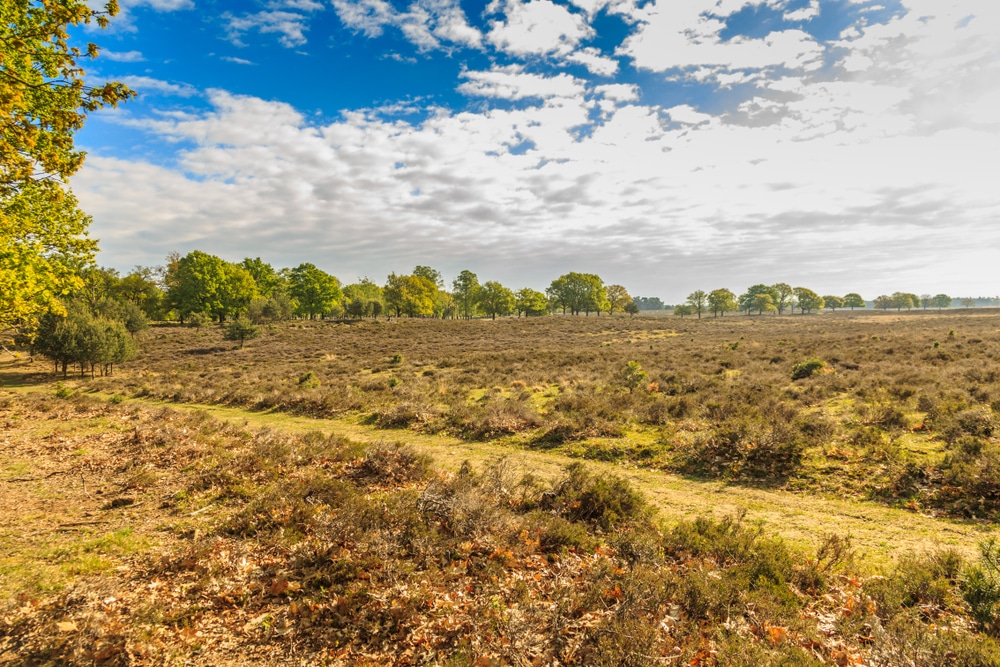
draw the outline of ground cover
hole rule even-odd
[[[305,429],[306,419],[275,414],[300,428],[256,430],[249,422],[219,420],[206,413],[65,392],[7,390],[0,393],[0,491],[5,512],[0,525],[0,628],[0,664],[499,664],[916,664],[998,665],[997,646],[989,636],[997,593],[976,579],[996,572],[949,549],[905,556],[873,573],[857,566],[849,540],[833,532],[811,550],[795,549],[741,515],[664,522],[650,502],[609,464],[585,464],[540,471],[535,463],[492,457],[441,473],[414,447],[359,441]],[[530,456],[560,461],[558,454],[526,453]]]

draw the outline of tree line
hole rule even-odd
[[[718,318],[730,312],[743,312],[747,314],[781,314],[798,310],[803,314],[821,310],[868,308],[868,302],[858,293],[849,293],[843,296],[819,294],[805,287],[793,287],[785,282],[771,285],[759,284],[753,285],[739,296],[730,290],[723,288],[707,292],[699,289],[688,295],[685,303],[674,306],[673,313],[681,317],[696,316],[700,319],[706,312]],[[910,293],[896,292],[891,295],[880,295],[873,300],[872,305],[879,309],[909,310],[915,308],[951,308],[954,298],[944,294],[918,296]],[[977,302],[973,299],[962,299],[961,304],[966,307],[973,307]]]
[[[571,272],[558,277],[542,292],[529,287],[514,290],[497,281],[481,281],[475,272],[464,270],[447,286],[439,270],[418,265],[408,274],[390,273],[381,286],[366,278],[344,286],[338,278],[309,263],[278,269],[258,258],[247,258],[240,262],[229,262],[213,255],[195,250],[186,255],[170,254],[164,267],[138,267],[123,277],[111,268],[90,269],[82,275],[83,286],[79,291],[92,300],[115,299],[135,305],[150,319],[174,319],[197,326],[209,321],[226,322],[243,316],[255,323],[290,319],[408,317],[461,318],[517,316],[539,316],[559,312],[576,315],[627,313],[634,314],[640,311],[623,285],[608,285],[596,274]]]

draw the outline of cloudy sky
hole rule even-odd
[[[233,260],[257,255],[279,267],[310,261],[348,282],[429,264],[451,279],[464,267],[509,286],[542,288],[566,270],[593,272],[638,294],[680,301],[692,290],[784,281],[834,295],[857,290],[867,297],[894,290],[995,296],[1000,285],[1000,4],[994,0],[253,0],[126,0],[111,29],[80,35],[103,47],[88,74],[127,82],[140,96],[119,109],[95,114],[77,139],[89,158],[72,183],[101,241],[100,263],[121,269],[162,263],[166,252],[199,249]]]

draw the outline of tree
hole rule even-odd
[[[365,317],[378,317],[383,309],[383,291],[381,287],[375,284],[367,278],[363,278],[360,282],[346,286],[342,289],[345,302],[345,309],[348,315],[358,318]]]
[[[285,281],[273,267],[269,264],[259,258],[246,258],[241,262],[241,266],[247,270],[256,283],[257,290],[262,297],[269,298],[273,294],[274,290],[282,286]]]
[[[436,284],[426,277],[414,275],[405,275],[399,276],[393,273],[388,278],[384,290],[385,306],[396,313],[397,317],[405,313],[410,317],[430,317],[434,315],[435,299],[438,289]]]
[[[431,282],[438,289],[442,289],[444,286],[444,281],[439,271],[438,271],[428,266],[417,265],[411,274],[414,276],[425,278]]]
[[[218,257],[196,250],[170,264],[168,268],[166,281],[170,286],[167,296],[170,303],[177,311],[182,321],[193,313],[206,313],[223,322],[229,317],[245,312],[257,294],[256,284],[248,271],[240,265],[227,262]]]
[[[640,312],[640,307],[633,301],[626,304],[625,308],[625,312],[632,316]]]
[[[784,309],[791,306],[791,301],[794,291],[792,287],[786,283],[777,283],[771,286],[773,290],[772,295],[773,303],[776,308],[779,315],[783,313]]]
[[[567,309],[574,315],[584,312],[588,315],[594,311],[600,312],[607,300],[607,295],[602,279],[595,274],[586,274],[571,272],[561,276],[552,282],[546,292],[556,307],[562,308],[564,314]]]
[[[518,315],[533,316],[544,315],[548,309],[548,301],[545,294],[531,288],[525,287],[518,291],[515,295],[516,301],[515,308]]]
[[[261,331],[260,327],[256,325],[243,315],[234,319],[226,328],[224,335],[224,340],[238,341],[240,349],[243,349],[245,341],[254,339],[259,337]]]
[[[634,301],[640,310],[664,310],[666,307],[660,298],[656,297],[634,297],[633,301]]]
[[[476,274],[468,270],[463,270],[452,283],[453,293],[460,315],[466,319],[471,319],[474,314],[478,300],[478,292],[480,285]]]
[[[765,293],[756,294],[752,303],[752,308],[758,311],[758,314],[762,315],[766,312],[777,312],[778,310],[777,306],[775,305],[771,294]]]
[[[609,314],[613,314],[615,310],[620,310],[624,311],[626,305],[632,302],[632,298],[623,286],[615,284],[606,287],[607,306]]]
[[[673,308],[673,315],[683,317],[687,316],[692,315],[694,311],[692,307],[688,305],[678,305]]]
[[[844,299],[838,296],[832,295],[826,295],[822,297],[824,304],[824,308],[834,311],[838,308],[844,307],[845,303]]]
[[[738,306],[735,294],[728,289],[722,288],[711,291],[708,296],[708,305],[710,309],[715,317],[724,316],[726,312],[735,311]]]
[[[479,291],[479,300],[478,305],[485,314],[495,320],[497,315],[508,315],[512,313],[516,304],[516,299],[513,292],[498,282],[494,281],[487,281]]]
[[[857,293],[848,293],[843,298],[843,303],[844,307],[849,307],[852,311],[856,308],[867,308],[867,303],[863,297]]]
[[[111,374],[114,364],[123,362],[135,357],[137,350],[134,339],[126,329],[122,322],[93,314],[84,302],[72,302],[62,309],[64,314],[59,314],[50,311],[41,317],[34,346],[37,352],[54,360],[58,371],[60,365],[65,378],[69,364],[74,363],[79,364],[81,376],[89,366],[92,377],[98,367],[104,375]]]
[[[894,302],[891,296],[885,295],[881,295],[876,297],[874,301],[874,307],[879,309],[886,310],[894,306]]]
[[[707,304],[708,294],[702,290],[697,290],[688,295],[686,302],[697,315],[698,319],[701,319],[701,315]]]
[[[770,297],[771,306],[776,310],[775,304],[778,298],[778,294],[773,287],[761,284],[758,284],[750,286],[745,293],[739,297],[738,303],[739,309],[750,314],[752,311],[757,310],[762,313],[758,307],[759,303],[757,297],[760,295],[766,295]],[[771,313],[771,308],[766,310]]]
[[[916,304],[912,295],[908,293],[896,292],[889,297],[890,301],[890,307],[895,307],[898,311],[904,308],[909,309],[913,308]]]
[[[797,301],[798,306],[803,314],[815,310],[819,310],[823,308],[825,304],[824,299],[810,289],[802,287],[797,287],[792,290]]]
[[[97,57],[98,47],[89,43],[85,53],[68,45],[68,29],[94,21],[103,28],[118,9],[113,0],[102,10],[92,10],[84,0],[5,0],[0,8],[0,345],[16,331],[33,331],[41,314],[64,307],[58,300],[80,286],[76,271],[91,260],[97,244],[85,236],[91,219],[78,209],[76,198],[61,184],[82,165],[84,153],[74,149],[73,136],[83,125],[88,113],[107,105],[113,106],[133,95],[123,84],[111,82],[94,87],[86,84],[79,60]]]
[[[933,304],[937,309],[950,308],[952,304],[953,298],[945,294],[938,294],[933,297]]]
[[[961,305],[965,308],[971,308],[976,306],[976,299],[969,297],[967,297],[960,300]]]
[[[290,295],[295,299],[298,305],[297,312],[301,315],[305,315],[314,320],[316,315],[323,315],[330,312],[338,305],[342,298],[339,279],[319,269],[311,263],[304,263],[292,269],[288,274]]]

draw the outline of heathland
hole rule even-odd
[[[140,333],[140,356],[106,377],[64,377],[42,359],[9,361],[2,368],[0,480],[6,512],[0,534],[4,600],[0,665],[64,660],[107,664],[247,661],[298,664],[996,664],[1000,570],[993,537],[1000,507],[1000,312],[964,311],[705,318],[560,316],[490,320],[295,321],[270,325],[243,347],[226,340],[223,327],[162,325]]]

